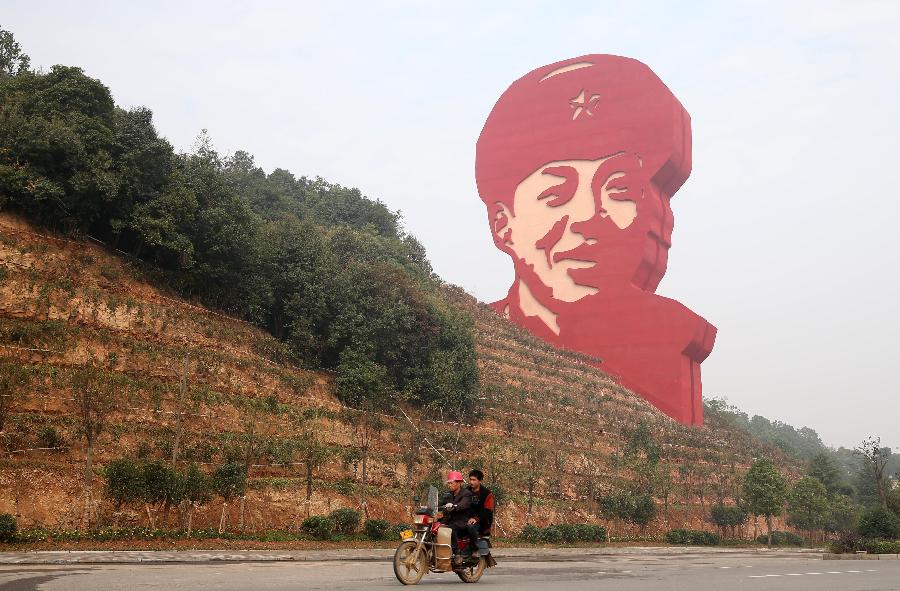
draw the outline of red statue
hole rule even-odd
[[[506,298],[494,304],[495,309],[546,342],[601,358],[602,368],[671,417],[685,424],[703,424],[700,364],[712,351],[716,328],[678,302],[653,293],[665,273],[673,226],[670,199],[691,174],[691,132],[689,115],[672,93],[646,65],[633,59],[608,55],[587,55],[538,68],[510,85],[491,111],[477,143],[476,175],[479,194],[487,207],[489,222],[496,246],[513,258],[516,278]]]

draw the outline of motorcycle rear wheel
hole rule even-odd
[[[484,557],[480,557],[477,565],[461,569],[455,571],[461,580],[466,583],[474,583],[478,582],[483,574],[486,567],[486,562]]]
[[[420,552],[415,562],[411,561],[417,545],[416,541],[404,541],[396,550],[393,561],[393,570],[398,581],[405,585],[413,585],[417,584],[428,570],[427,556],[424,547]]]

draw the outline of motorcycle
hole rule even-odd
[[[439,520],[437,488],[431,486],[428,491],[427,504],[416,508],[413,528],[401,532],[401,542],[396,551],[393,560],[393,567],[396,578],[404,585],[416,585],[427,572],[437,573],[454,572],[463,582],[472,583],[478,582],[486,569],[495,566],[496,562],[490,552],[491,546],[489,534],[474,541],[462,537],[457,543],[457,553],[462,559],[454,565],[451,541],[451,528],[445,526]],[[416,498],[414,502],[418,505],[420,499]],[[450,506],[444,506],[444,510],[450,510]]]

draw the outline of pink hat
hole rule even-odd
[[[463,476],[462,476],[461,472],[457,471],[450,471],[447,475],[447,482],[455,482],[453,481],[463,482],[464,480]]]

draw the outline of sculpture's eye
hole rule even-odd
[[[558,207],[566,204],[574,197],[578,183],[578,173],[573,167],[567,166],[557,166],[544,169],[541,174],[564,179],[563,182],[554,185],[546,189],[538,195],[537,200],[543,200],[547,198],[546,205],[550,207]]]

